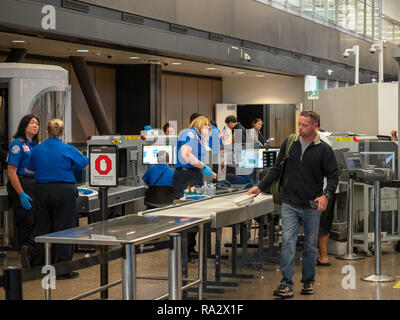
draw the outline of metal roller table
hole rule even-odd
[[[199,264],[199,279],[186,279],[192,281],[182,289],[181,262],[180,232],[193,227],[199,227],[200,241],[202,245],[203,239],[203,225],[210,220],[206,217],[200,217],[184,218],[164,216],[148,215],[144,216],[130,215],[120,217],[80,227],[40,236],[35,238],[35,242],[44,243],[45,247],[45,264],[49,266],[51,259],[51,252],[50,248],[52,243],[93,245],[110,246],[120,245],[123,249],[123,256],[121,265],[122,269],[122,280],[112,284],[105,286],[101,290],[106,289],[113,285],[116,285],[122,282],[123,290],[123,299],[126,300],[136,299],[136,279],[138,279],[136,272],[136,254],[135,247],[153,240],[168,236],[172,244],[169,250],[169,294],[159,298],[169,297],[171,299],[180,299],[182,290],[194,285],[199,285],[199,299],[202,299],[202,264]],[[46,300],[51,300],[51,290],[49,287],[46,291]],[[98,288],[97,291],[86,293],[74,299],[85,297],[100,290]],[[201,245],[199,251],[200,259],[203,255],[203,250]]]
[[[208,285],[215,286],[237,286],[237,283],[225,282],[221,282],[221,276],[237,278],[252,278],[252,275],[237,274],[237,239],[236,237],[238,225],[254,218],[265,215],[274,211],[274,206],[271,195],[261,194],[255,198],[253,202],[247,205],[239,207],[232,201],[241,195],[245,195],[247,192],[240,191],[235,193],[213,197],[175,206],[160,209],[150,210],[151,214],[161,216],[192,217],[210,218],[210,227],[216,229],[216,253],[215,266],[216,270],[214,282],[207,281],[207,270],[206,268],[207,260],[206,256],[203,262],[205,266],[203,269],[204,275],[203,274],[204,288]],[[232,226],[232,272],[228,274],[222,274],[220,260],[221,254],[220,250],[221,244],[222,228]],[[247,263],[247,230],[243,227],[242,234],[242,261],[245,266]],[[224,291],[215,289],[208,291],[220,293]],[[262,250],[262,237],[259,237],[259,245]]]

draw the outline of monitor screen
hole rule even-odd
[[[266,165],[265,153],[265,149],[246,149],[242,150],[242,157],[240,162],[239,165],[240,168],[252,169],[253,168],[264,168]]]
[[[359,155],[357,156],[351,156],[347,157],[347,160],[349,169],[362,169],[363,167],[361,159]]]
[[[151,165],[158,164],[157,157],[158,152],[161,151],[166,151],[169,155],[169,163],[167,164],[176,164],[176,147],[171,145],[144,145],[143,147],[143,151],[142,164],[145,165]]]
[[[272,167],[275,163],[280,150],[280,149],[269,148],[267,152],[266,153],[266,167]]]

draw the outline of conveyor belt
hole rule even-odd
[[[137,186],[125,185],[122,184],[117,187],[109,188],[108,191],[108,207],[111,207],[126,203],[140,199],[144,199],[145,186]],[[92,194],[86,195],[80,193],[78,200],[78,213],[89,213],[100,210],[100,200],[97,192],[98,188],[93,188],[86,185],[81,185],[83,186],[78,186],[78,189],[92,190],[96,191]]]

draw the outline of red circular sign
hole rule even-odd
[[[97,172],[101,175],[106,175],[110,172],[112,168],[112,164],[111,160],[108,156],[104,155],[100,155],[95,161],[95,168]],[[103,159],[106,163],[106,166],[105,170],[102,170],[100,164]]]

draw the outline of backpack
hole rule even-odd
[[[281,182],[286,162],[289,157],[289,152],[292,145],[294,141],[298,138],[299,134],[291,134],[288,139],[285,149],[285,153],[283,158],[281,162],[279,163],[280,169],[281,167],[279,178],[273,181],[271,185],[270,190],[273,196],[273,201],[275,204],[282,205],[282,184]]]

